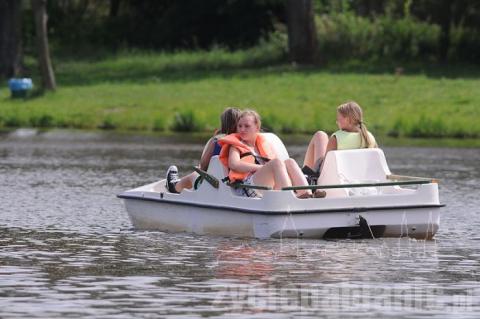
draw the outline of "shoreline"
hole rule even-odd
[[[54,136],[58,137],[94,135],[102,136],[114,136],[118,138],[155,138],[168,140],[177,142],[181,144],[196,143],[202,144],[210,138],[212,134],[208,132],[180,133],[174,132],[161,132],[130,130],[115,130],[60,128],[47,128],[20,127],[16,128],[0,128],[0,138],[7,136],[19,138],[26,138],[36,136]],[[443,138],[414,138],[402,137],[396,138],[383,135],[374,134],[381,147],[395,147],[448,148],[480,148],[480,139],[469,138],[467,139]],[[312,134],[294,134],[276,133],[282,140],[286,144],[307,144]]]

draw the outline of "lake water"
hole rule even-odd
[[[442,212],[440,228],[434,240],[428,241],[395,238],[368,240],[256,240],[138,231],[132,228],[122,202],[115,197],[116,193],[162,178],[168,165],[175,163],[183,173],[199,159],[202,146],[185,138],[57,131],[43,133],[27,130],[20,130],[0,136],[0,318],[183,318],[195,317],[244,318],[315,318],[320,315],[329,318],[478,318],[480,314],[480,149],[412,148],[384,148],[392,173],[440,178],[440,201],[448,205]],[[307,145],[287,144],[292,156],[299,161]]]

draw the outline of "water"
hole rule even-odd
[[[439,231],[432,242],[407,239],[345,240],[264,240],[225,238],[133,230],[122,203],[114,194],[162,178],[168,165],[175,162],[184,173],[197,161],[203,146],[177,138],[55,131],[40,134],[34,131],[20,130],[0,137],[0,318],[169,318],[208,317],[286,318],[290,317],[369,318],[478,318],[480,311],[480,234],[479,188],[480,180],[480,149],[404,148],[386,148],[385,152],[391,171],[397,174],[439,177],[441,202],[446,204]],[[291,155],[299,161],[306,146],[287,144]]]

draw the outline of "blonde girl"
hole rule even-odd
[[[329,139],[325,132],[321,131],[316,132],[312,138],[307,149],[304,160],[304,166],[302,170],[306,175],[319,175],[321,165],[327,152],[333,150],[340,150],[364,148],[376,148],[377,144],[373,135],[368,130],[364,122],[362,109],[356,102],[351,101],[340,105],[337,108],[336,122],[339,129]]]
[[[272,145],[260,134],[261,124],[260,116],[254,110],[244,110],[240,116],[237,125],[237,132],[220,139],[219,142],[222,147],[220,155],[220,159],[225,166],[229,169],[229,179],[231,183],[238,182],[251,185],[256,185],[269,186],[276,190],[280,190],[284,187],[292,186],[304,186],[308,185],[305,177],[302,173],[297,163],[292,159],[280,160],[273,151]],[[309,190],[298,190],[298,198],[307,198],[312,197],[312,192]],[[245,195],[251,197],[261,196],[258,191],[251,189],[244,189]]]

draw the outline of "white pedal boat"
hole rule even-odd
[[[185,190],[179,194],[169,193],[165,187],[165,179],[124,192],[116,196],[124,200],[129,217],[135,229],[168,231],[172,232],[189,232],[223,236],[269,238],[295,237],[302,238],[357,238],[400,237],[405,236],[422,239],[431,239],[439,228],[440,208],[446,206],[439,203],[438,183],[434,180],[421,178],[392,175],[387,165],[384,154],[381,149],[360,149],[354,150],[331,151],[327,154],[322,172],[319,178],[319,187],[327,192],[326,198],[297,199],[293,190],[265,190],[262,198],[251,198],[240,196],[229,186],[221,181],[227,174],[225,167],[220,163],[218,156],[214,156],[209,164],[208,174],[220,181],[217,189],[205,180],[196,190]],[[280,158],[288,158],[288,154],[281,140],[273,133],[263,133],[273,143]]]

